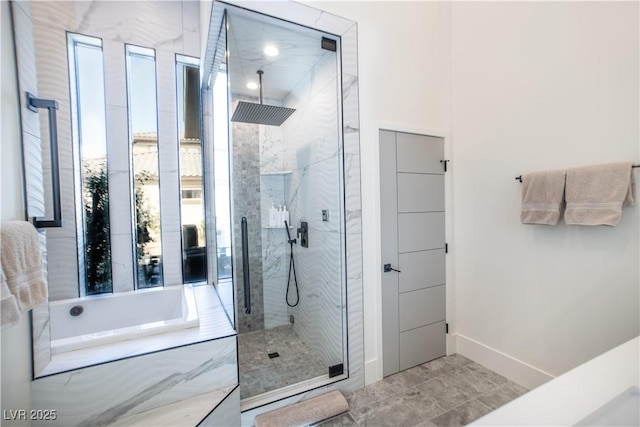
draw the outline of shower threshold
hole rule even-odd
[[[254,396],[242,399],[240,403],[240,409],[242,413],[258,407],[262,406],[293,396],[326,386],[348,378],[348,375],[344,374],[330,378],[328,374],[305,380],[295,384],[283,387]]]

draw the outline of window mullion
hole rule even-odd
[[[182,247],[179,172],[179,146],[177,124],[175,61],[174,53],[160,50],[157,53],[157,80],[158,112],[159,120],[158,127],[160,159],[159,163],[161,184],[160,189],[161,207],[163,255],[164,265],[165,285],[183,284],[182,271]]]
[[[110,209],[111,228],[113,293],[130,291],[134,289],[134,255],[131,231],[133,227],[132,219],[134,215],[132,211],[132,178],[130,170],[131,162],[129,149],[128,122],[125,54],[123,54],[124,43],[105,39],[103,46],[105,61],[105,93],[107,124],[107,152],[109,187],[111,198]]]

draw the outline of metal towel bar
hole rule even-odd
[[[62,227],[63,223],[61,209],[60,176],[58,153],[57,122],[56,111],[59,107],[58,102],[54,100],[41,99],[34,96],[30,93],[26,92],[28,102],[27,107],[32,111],[37,113],[39,109],[47,109],[49,122],[50,148],[51,173],[53,212],[53,219],[48,220],[40,218],[34,218],[34,224],[36,228],[51,228]]]
[[[515,180],[516,180],[522,183],[522,177],[524,176],[520,175],[516,177],[515,176]],[[632,168],[639,168],[640,166],[640,165],[632,165]]]

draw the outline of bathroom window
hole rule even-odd
[[[206,282],[207,265],[206,260],[206,239],[203,192],[203,164],[201,140],[201,112],[199,76],[199,59],[176,54],[177,113],[178,123],[179,157],[181,199],[181,211],[183,254],[183,279],[184,283]]]
[[[217,272],[218,280],[231,278],[232,272],[231,237],[230,197],[229,184],[229,149],[228,126],[228,92],[226,67],[222,66],[215,80],[213,91],[213,104],[215,108],[213,116],[213,134],[215,180],[214,184],[215,194],[216,234],[217,254]]]
[[[80,240],[79,246],[84,248],[79,259],[80,276],[84,283],[85,292],[89,295],[112,292],[110,229],[108,180],[106,156],[107,151],[103,55],[101,39],[68,33],[67,39],[71,87],[72,125],[74,147],[78,157],[79,183],[76,198],[79,201],[76,212],[78,218],[77,231]]]
[[[81,296],[163,286],[168,279],[175,283],[207,283],[208,260],[205,218],[199,74],[199,59],[175,54],[174,68],[159,69],[154,49],[122,43],[122,52],[125,56],[125,67],[116,73],[126,76],[127,113],[120,118],[118,111],[109,117],[106,106],[110,88],[109,61],[114,58],[103,54],[102,39],[69,33],[67,37],[75,168],[71,199],[75,200],[76,220],[68,222],[69,227],[74,227],[78,238],[77,258],[79,290]],[[166,142],[158,140],[158,81],[169,74],[175,79],[177,99],[174,112],[177,125],[175,140],[168,134]],[[175,252],[171,263],[165,262],[163,251],[161,207],[163,203],[180,204],[174,207],[167,205],[168,212],[176,212],[174,224],[169,224],[170,229],[181,230],[182,249]],[[160,153],[167,158],[172,156],[179,166],[179,187],[177,196],[170,196],[161,192]],[[128,139],[117,138],[118,132],[108,132],[107,120],[111,117],[128,122]],[[118,159],[118,164],[128,166],[127,170],[118,169],[108,162],[112,157]],[[114,229],[122,230],[113,236]],[[170,148],[174,142],[178,150]],[[127,255],[131,261],[122,261]],[[127,213],[131,219],[122,218]]]
[[[163,270],[161,236],[159,163],[158,151],[156,77],[155,50],[131,45],[126,45],[127,79],[127,89],[128,95],[130,144],[133,173],[134,203],[135,271],[135,276],[138,289],[163,285]]]

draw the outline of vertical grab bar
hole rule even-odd
[[[249,263],[248,240],[248,226],[246,217],[242,217],[241,222],[242,251],[243,277],[244,305],[246,315],[251,313],[250,279],[249,274]]]
[[[61,199],[60,188],[60,178],[58,154],[57,123],[56,111],[59,107],[58,102],[54,100],[40,99],[27,92],[28,108],[37,113],[37,109],[46,108],[48,111],[50,142],[50,158],[51,162],[53,209],[53,219],[47,220],[40,218],[35,218],[35,228],[49,228],[62,227]]]

